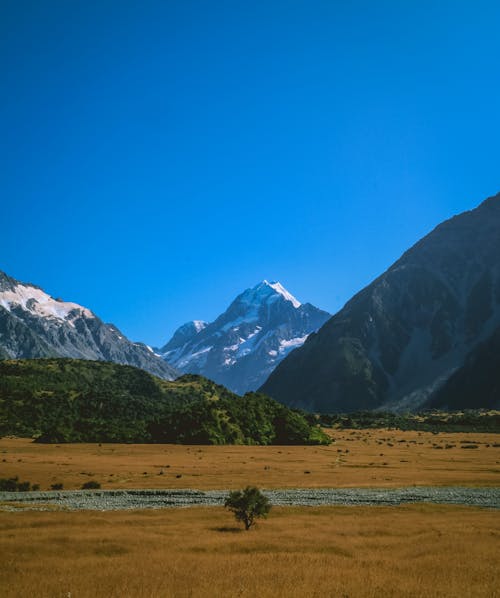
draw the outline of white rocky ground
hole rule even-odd
[[[40,492],[0,492],[0,510],[52,510],[56,508],[67,510],[100,510],[153,509],[173,507],[204,506],[222,506],[229,490],[200,491],[196,490],[142,489],[136,490],[60,491]],[[443,504],[457,504],[500,509],[500,488],[434,487],[407,487],[394,489],[381,488],[377,489],[358,488],[336,489],[297,489],[263,490],[273,505],[288,506],[357,505],[395,505],[423,502]]]

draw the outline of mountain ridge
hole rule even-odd
[[[179,374],[155,354],[147,345],[130,341],[115,325],[105,323],[89,309],[78,304],[55,299],[38,286],[31,283],[24,283],[0,271],[0,355],[4,358],[24,358],[67,357],[107,361],[136,366],[166,379],[173,379]]]
[[[453,217],[437,226],[409,249],[388,269],[358,293],[314,335],[310,336],[303,346],[280,363],[260,389],[271,396],[289,405],[320,411],[350,411],[362,409],[414,409],[422,407],[446,380],[460,367],[471,350],[489,337],[500,322],[500,193],[484,201],[476,208]]]
[[[307,303],[301,303],[278,282],[265,280],[239,294],[230,304],[226,310],[210,323],[203,322],[198,330],[189,322],[181,326],[166,345],[157,351],[179,371],[204,375],[240,394],[258,388],[273,368],[294,348],[301,345],[309,334],[321,326],[331,315]]]

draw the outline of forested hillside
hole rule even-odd
[[[262,394],[250,393],[241,398],[202,376],[186,375],[174,381],[165,381],[137,368],[111,363],[69,359],[42,359],[38,360],[0,360],[0,435],[32,436],[40,442],[163,442],[221,444],[305,444],[327,443],[328,439],[318,427],[308,424],[302,416]]]

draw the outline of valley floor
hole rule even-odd
[[[0,511],[0,593],[1,597],[34,596],[41,598],[141,598],[254,596],[296,598],[327,596],[343,598],[408,597],[499,597],[500,523],[497,509],[418,503],[398,506],[274,506],[269,517],[248,533],[239,529],[231,514],[219,506],[152,510],[84,511]],[[281,488],[283,496],[295,492],[324,493],[326,488],[345,489],[331,492],[371,493],[370,488],[385,488],[383,494],[424,492],[446,495],[452,486],[462,486],[464,495],[483,494],[489,499],[499,491],[500,440],[497,434],[438,434],[389,430],[332,431],[335,442],[328,447],[280,446],[269,447],[95,444],[41,445],[28,439],[0,438],[0,477],[18,476],[45,491],[53,484],[63,484],[65,490],[79,489],[88,479],[97,480],[105,490],[152,488],[185,494],[190,489],[207,490],[237,488],[251,483],[263,488]]]
[[[196,446],[174,445],[82,444],[47,445],[34,443],[29,439],[0,438],[0,477],[18,476],[20,480],[40,485],[40,490],[48,490],[52,484],[62,483],[65,489],[77,489],[90,479],[96,480],[106,489],[141,488],[170,488],[215,489],[238,488],[251,484],[266,488],[319,488],[436,486],[500,486],[500,436],[496,434],[454,433],[434,433],[393,430],[344,430],[330,431],[335,441],[329,446]]]
[[[34,596],[41,598],[205,597],[246,596],[299,598],[319,596],[356,597],[493,597],[498,595],[500,559],[500,522],[497,511],[467,507],[435,505],[406,505],[398,507],[274,507],[269,517],[249,532],[242,531],[228,512],[219,507],[149,511],[36,513],[32,512],[0,513],[0,593],[3,597]]]

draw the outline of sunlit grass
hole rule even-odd
[[[328,447],[302,446],[196,446],[174,445],[80,444],[45,445],[35,444],[29,439],[0,439],[0,477],[17,476],[21,479],[40,484],[43,491],[55,483],[63,483],[65,489],[79,488],[90,479],[98,480],[103,488],[187,488],[210,489],[239,488],[251,483],[260,487],[392,487],[414,485],[443,485],[496,486],[500,480],[500,445],[496,434],[431,433],[378,430],[347,431],[332,432],[335,442]],[[468,444],[478,445],[475,450],[464,450]]]
[[[88,513],[0,513],[0,595],[7,597],[20,596],[88,598],[94,597],[247,596],[282,596],[395,597],[422,596],[491,597],[496,595],[498,583],[500,525],[497,512],[463,507],[413,505],[400,507],[358,507],[274,508],[268,519],[249,532],[241,531],[230,513],[220,508],[198,508],[155,511]]]

